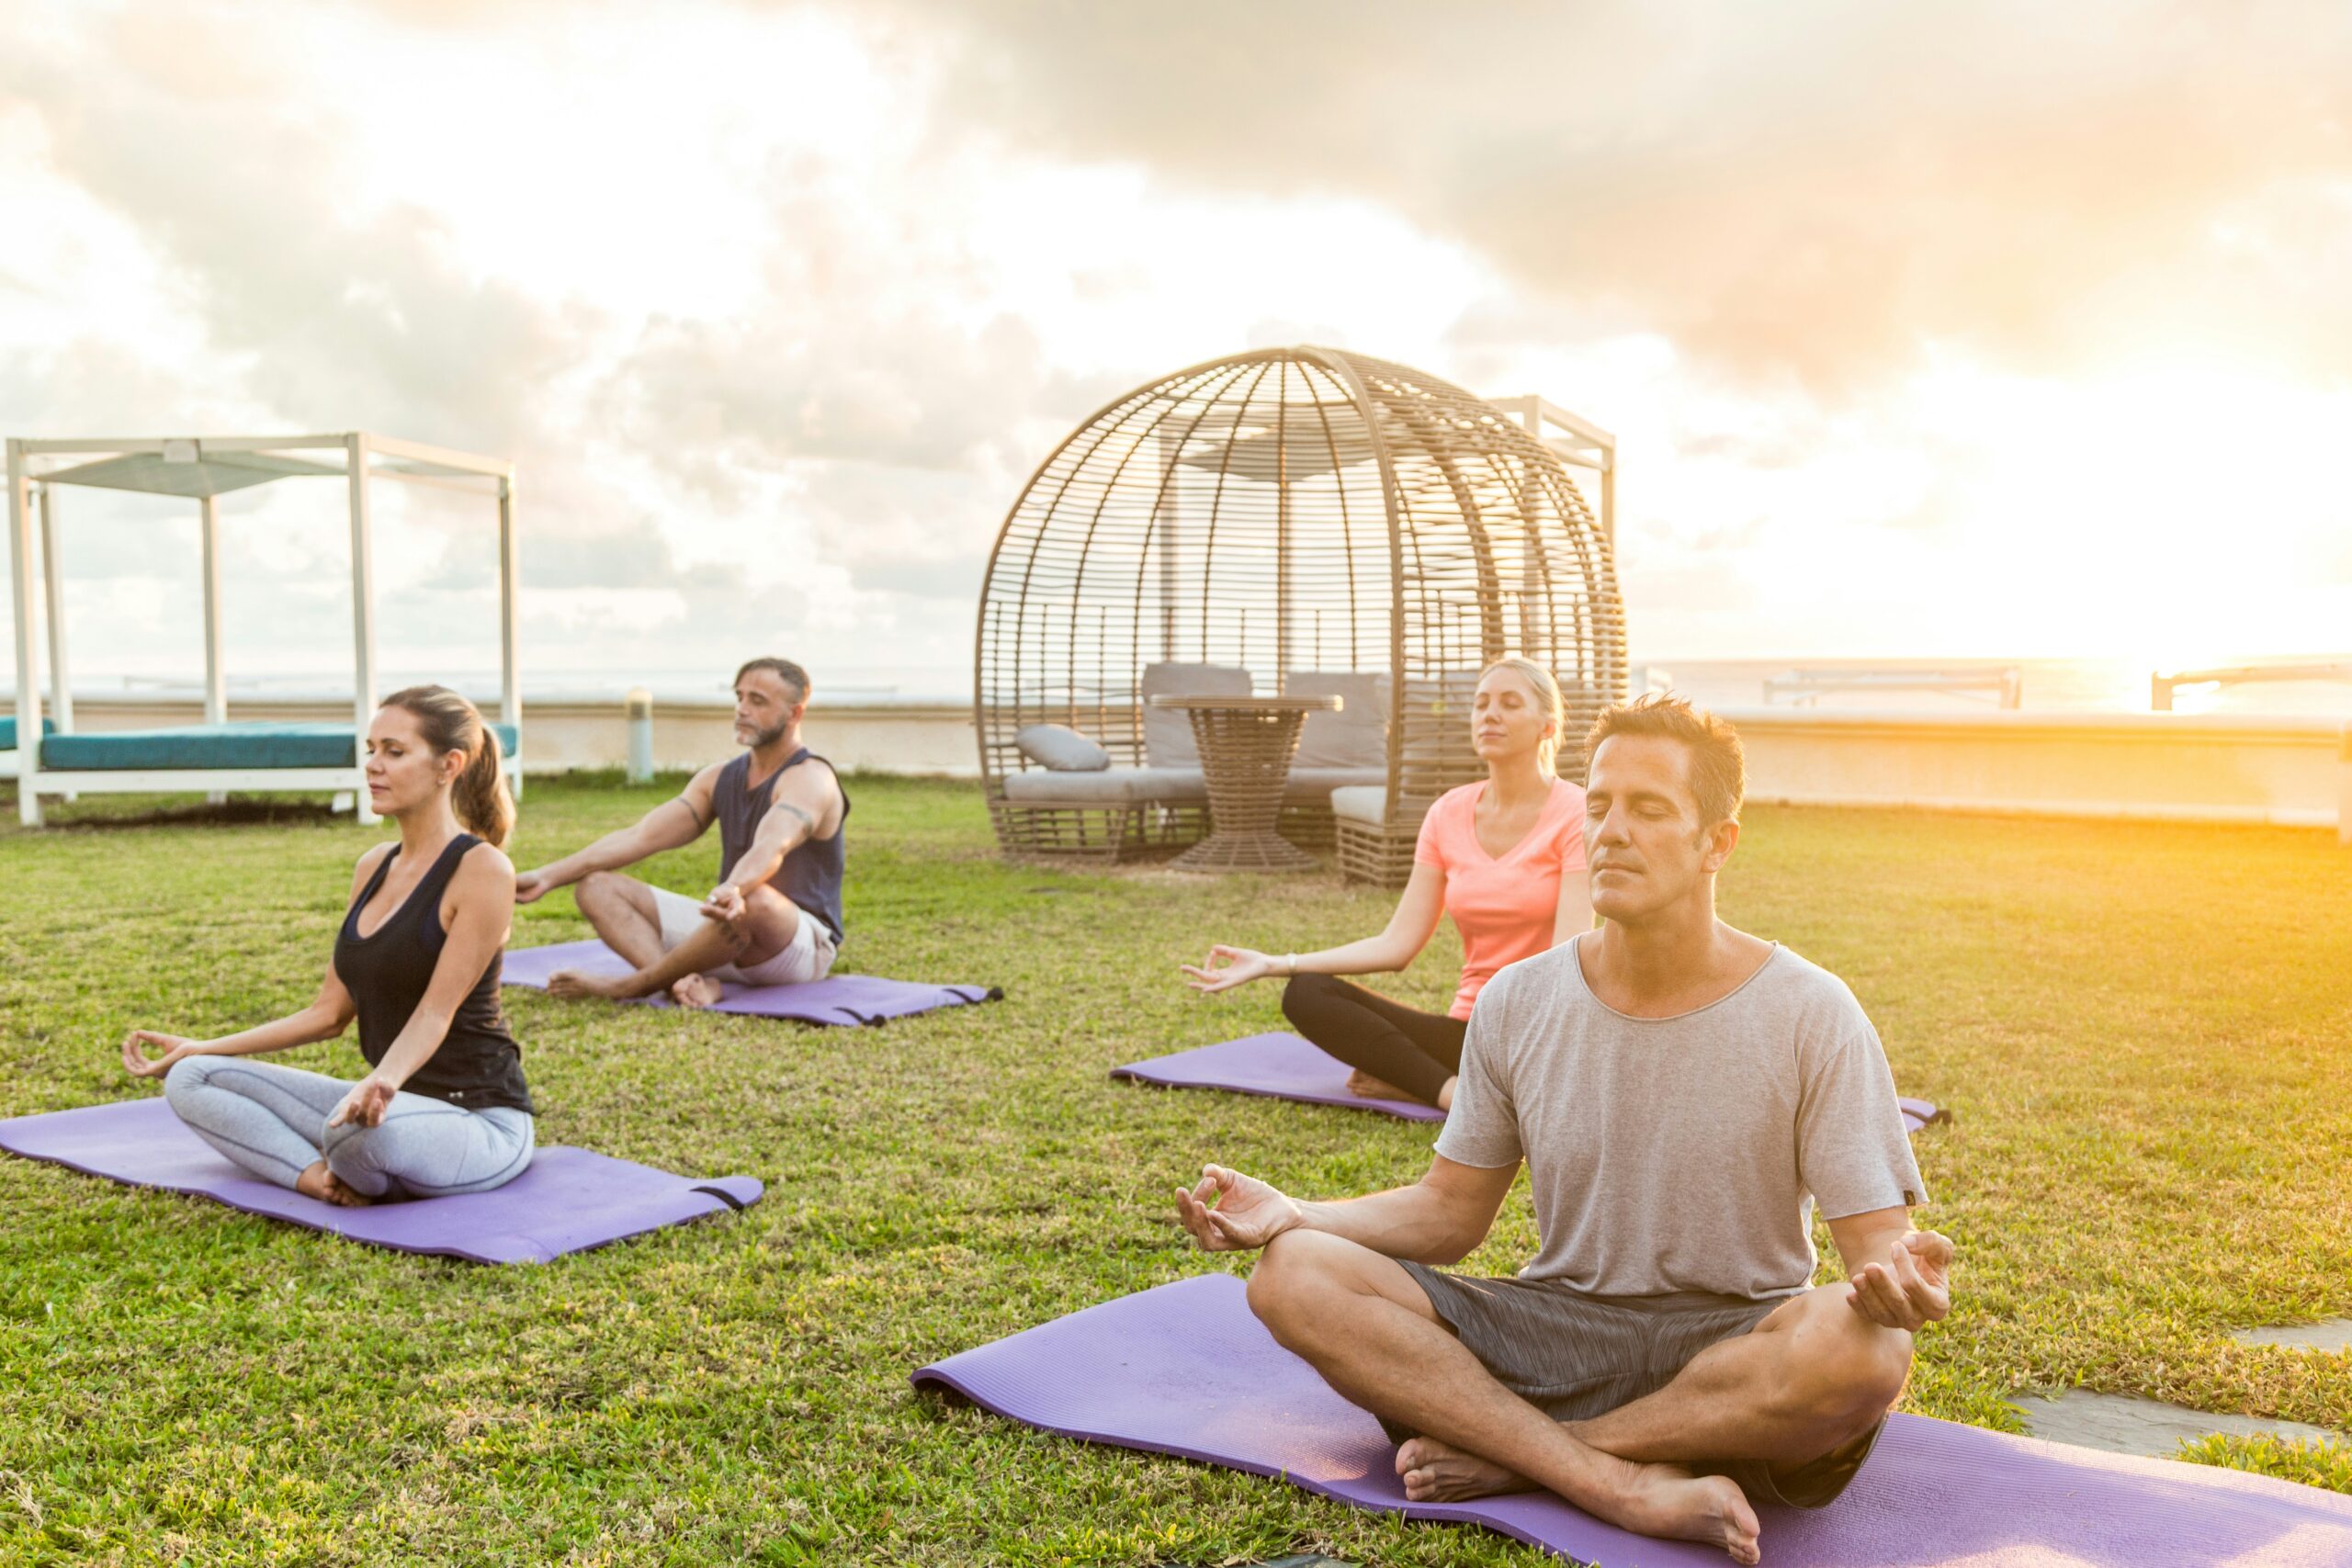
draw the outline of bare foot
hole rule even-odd
[[[1429,1437],[1415,1437],[1400,1447],[1395,1464],[1408,1498],[1414,1501],[1460,1501],[1534,1489],[1531,1482],[1504,1467]]]
[[[1368,1098],[1409,1100],[1415,1098],[1396,1087],[1360,1070],[1351,1070],[1345,1086],[1350,1094]]]
[[[299,1175],[295,1189],[298,1192],[337,1206],[356,1207],[369,1205],[371,1200],[345,1184],[333,1173],[324,1161],[321,1160],[311,1164]]]
[[[1655,1537],[1692,1540],[1722,1546],[1736,1563],[1755,1564],[1760,1561],[1759,1522],[1737,1483],[1724,1475],[1699,1477],[1670,1464],[1616,1461],[1623,1470],[1605,1504],[1591,1510],[1625,1529]]]
[[[724,992],[721,983],[707,976],[696,974],[684,976],[671,986],[671,994],[681,1007],[691,1009],[708,1008],[722,998]]]
[[[590,997],[616,999],[623,998],[632,994],[628,987],[628,977],[613,977],[594,976],[563,969],[549,976],[548,989],[552,996],[569,998]]]

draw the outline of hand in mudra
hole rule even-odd
[[[552,886],[543,871],[532,870],[517,874],[514,885],[514,901],[518,906],[532,903],[552,890]]]
[[[1951,1304],[1949,1270],[1954,1255],[1953,1244],[1939,1232],[1914,1230],[1895,1240],[1884,1260],[1868,1263],[1852,1276],[1850,1303],[1860,1315],[1882,1325],[1913,1332],[1949,1314]]]
[[[1212,995],[1278,972],[1275,961],[1265,953],[1254,950],[1215,943],[1202,965],[1182,965],[1192,989]],[[1219,968],[1218,960],[1226,960],[1224,966]]]
[[[371,1074],[356,1084],[327,1119],[325,1125],[332,1128],[349,1123],[369,1128],[379,1125],[397,1091],[391,1084]]]
[[[196,1042],[190,1038],[142,1029],[131,1031],[122,1043],[122,1057],[125,1068],[135,1077],[159,1078],[164,1077],[176,1061],[192,1053]],[[160,1049],[164,1055],[152,1060],[145,1053],[149,1046]]]
[[[1181,1220],[1198,1245],[1205,1251],[1250,1250],[1264,1247],[1277,1235],[1299,1224],[1304,1216],[1299,1205],[1270,1183],[1211,1164],[1194,1188],[1176,1190]]]

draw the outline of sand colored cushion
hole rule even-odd
[[[41,767],[64,772],[356,767],[355,728],[349,721],[285,723],[265,721],[49,736],[40,746]],[[514,755],[518,735],[513,726],[493,724],[505,755]]]
[[[1067,726],[1057,724],[1035,724],[1023,728],[1015,736],[1015,745],[1024,757],[1048,770],[1058,772],[1098,772],[1110,767],[1110,754],[1100,744]]]
[[[1241,668],[1204,663],[1154,662],[1144,669],[1139,693],[1145,703],[1143,714],[1146,761],[1151,769],[1197,769],[1200,760],[1189,714],[1181,709],[1157,708],[1148,705],[1150,696],[1168,694],[1249,695],[1254,690],[1250,673]]]
[[[1099,807],[1159,804],[1201,804],[1207,800],[1205,782],[1197,769],[1149,767],[1109,769],[1087,773],[1034,771],[1007,775],[1001,782],[1006,800],[1021,804]]]
[[[1295,761],[1295,768],[1386,768],[1389,677],[1376,672],[1292,671],[1285,680],[1284,694],[1295,696],[1336,695],[1344,701],[1340,711],[1311,713],[1306,716]]]

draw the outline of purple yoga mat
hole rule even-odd
[[[1350,1068],[1299,1035],[1272,1032],[1114,1067],[1112,1076],[1175,1088],[1214,1089],[1316,1104],[1379,1111],[1406,1120],[1432,1122],[1444,1121],[1444,1112],[1413,1100],[1362,1098],[1346,1090]],[[1901,1100],[1906,1128],[1915,1134],[1930,1122],[1950,1120],[1949,1113],[1922,1100]]]
[[[721,999],[708,1010],[713,1012],[788,1019],[823,1025],[868,1025],[938,1009],[1001,999],[1001,987],[922,984],[861,975],[832,975],[823,979],[798,985],[759,987],[725,984]],[[627,974],[631,967],[601,942],[592,940],[512,951],[504,956],[503,984],[544,989],[557,969],[575,969],[601,975]],[[658,1007],[676,1006],[667,996],[639,999]]]
[[[1290,1032],[1269,1032],[1209,1045],[1113,1068],[1112,1076],[1175,1088],[1213,1089],[1329,1106],[1379,1111],[1408,1121],[1442,1122],[1445,1114],[1434,1107],[1406,1100],[1372,1099],[1351,1094],[1344,1086],[1351,1069],[1308,1041]]]
[[[914,1384],[953,1390],[994,1413],[1064,1436],[1182,1457],[1276,1478],[1363,1507],[1401,1511],[1414,1518],[1479,1524],[1567,1558],[1613,1568],[1723,1568],[1722,1550],[1639,1537],[1599,1521],[1547,1493],[1454,1504],[1408,1504],[1393,1471],[1394,1450],[1372,1416],[1344,1402],[1303,1361],[1278,1347],[1248,1310],[1240,1280],[1212,1273],[1116,1300],[922,1369]],[[2231,1568],[2339,1568],[2352,1561],[2352,1497],[2218,1468],[2102,1453],[1897,1414],[1849,1492],[1823,1511],[1760,1508],[1762,1561],[1772,1568],[2151,1568],[2157,1564],[2229,1564]]]
[[[253,1178],[208,1146],[157,1097],[0,1121],[0,1149],[127,1184],[209,1198],[235,1209],[402,1252],[454,1257],[480,1263],[540,1262],[708,1214],[741,1210],[760,1200],[763,1183],[742,1176],[700,1181],[572,1146],[540,1146],[525,1174],[491,1192],[340,1208]]]

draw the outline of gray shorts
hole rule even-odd
[[[1407,1261],[1402,1265],[1423,1288],[1441,1319],[1502,1385],[1559,1421],[1589,1419],[1657,1391],[1708,1347],[1747,1333],[1787,1298],[1755,1300],[1692,1292],[1645,1297],[1603,1297],[1583,1293],[1558,1280],[1457,1276]],[[1763,1461],[1738,1460],[1697,1467],[1733,1477],[1753,1500],[1816,1509],[1834,1500],[1858,1472],[1883,1427],[1883,1418],[1874,1428],[1830,1453],[1791,1470],[1772,1471]],[[1411,1434],[1389,1426],[1390,1437],[1400,1442]]]
[[[826,977],[837,955],[837,947],[830,930],[811,913],[801,909],[793,938],[778,953],[754,965],[743,966],[729,963],[707,973],[723,982],[760,987],[807,983]],[[660,918],[660,938],[663,953],[671,952],[706,925],[701,900],[659,887],[651,888]]]

